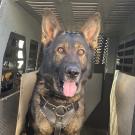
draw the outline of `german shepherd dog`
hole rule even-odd
[[[98,37],[100,30],[100,22],[101,24],[100,14],[98,13],[91,15],[87,21],[81,29],[80,32],[64,32],[61,27],[57,19],[54,14],[50,11],[46,11],[43,16],[42,21],[42,42],[44,46],[43,51],[43,58],[42,63],[37,76],[37,80],[31,101],[28,114],[29,122],[29,126],[28,135],[80,135],[80,130],[83,124],[85,115],[84,112],[84,87],[87,80],[91,73],[92,69],[92,65],[93,51],[97,46]]]

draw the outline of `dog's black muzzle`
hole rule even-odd
[[[81,73],[81,71],[79,67],[75,65],[69,65],[65,67],[65,74],[67,78],[68,76],[68,79],[73,79],[73,80],[77,78]]]

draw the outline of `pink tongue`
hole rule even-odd
[[[63,87],[64,91],[64,95],[68,97],[73,97],[75,95],[77,88],[76,83],[73,81],[65,81]]]

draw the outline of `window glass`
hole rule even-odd
[[[26,56],[25,37],[16,33],[11,32],[10,36],[9,37],[7,45],[4,56],[3,61],[3,65],[1,81],[1,96],[9,94],[17,90],[19,90],[20,82],[20,80],[21,74],[25,72],[26,58]]]
[[[135,54],[134,56],[135,52],[135,39],[129,39],[131,40],[124,39],[126,40],[121,41],[120,45],[118,46],[117,53],[116,65],[116,69],[120,70],[122,72],[129,73],[127,74],[135,75],[135,63],[134,65],[135,61]],[[119,58],[119,62],[117,62],[118,60]]]
[[[34,40],[31,40],[30,44],[29,57],[28,63],[27,72],[33,71],[37,69],[37,60],[38,46],[38,42]]]
[[[22,49],[23,49],[24,45],[24,40],[19,40],[18,45],[19,48]]]
[[[19,50],[18,53],[18,59],[23,59],[23,51]]]
[[[18,65],[17,68],[20,69],[21,69],[24,63],[24,61],[22,60],[18,61],[17,60]]]

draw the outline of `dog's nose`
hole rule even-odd
[[[74,66],[70,66],[66,67],[66,73],[69,77],[73,78],[78,76],[80,73],[80,69],[78,67]]]

